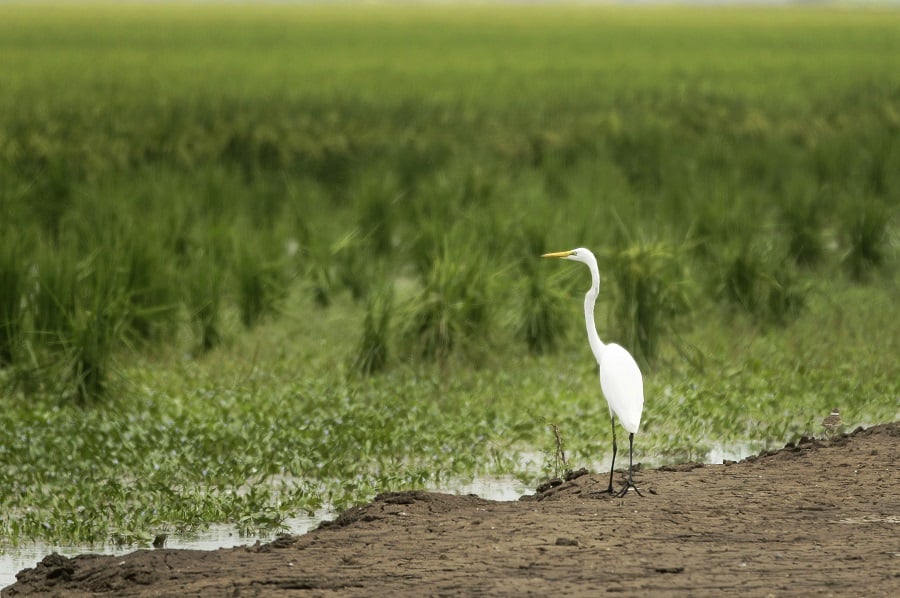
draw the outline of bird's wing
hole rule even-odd
[[[603,353],[600,369],[601,387],[611,409],[619,419],[623,427],[630,433],[636,433],[639,428],[644,402],[642,376],[638,366],[634,359],[627,350],[616,344],[612,343],[607,345]]]

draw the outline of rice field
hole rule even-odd
[[[28,4],[0,5],[0,543],[7,547],[32,540],[145,546],[160,532],[186,536],[214,523],[233,524],[240,534],[277,531],[289,517],[366,500],[381,491],[451,484],[477,476],[513,474],[530,483],[570,467],[606,468],[611,440],[607,412],[583,330],[582,295],[590,283],[586,268],[538,260],[540,253],[586,246],[598,253],[603,281],[596,317],[601,337],[628,346],[644,370],[646,405],[635,456],[648,464],[703,458],[724,446],[773,447],[821,431],[820,420],[836,406],[851,427],[900,418],[897,258],[900,183],[900,12],[886,9],[513,6],[371,6]],[[561,462],[554,427],[560,432],[568,460]]]

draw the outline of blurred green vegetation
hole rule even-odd
[[[513,472],[530,479],[551,468],[556,446],[546,421],[563,433],[571,464],[597,466],[606,460],[610,433],[580,313],[589,275],[581,266],[538,261],[540,253],[586,246],[598,253],[603,278],[597,320],[602,338],[628,345],[644,367],[647,403],[636,451],[650,462],[702,457],[719,444],[773,445],[819,431],[818,421],[837,405],[850,426],[897,419],[900,400],[897,256],[900,161],[900,13],[890,11],[545,7],[315,7],[206,5],[6,5],[0,12],[0,539],[147,542],[157,530],[188,532],[212,521],[232,521],[244,531],[275,528],[291,513],[366,499],[379,490],[418,487],[470,475]]]

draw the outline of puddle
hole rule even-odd
[[[735,461],[739,461],[753,455],[758,454],[765,450],[772,448],[772,443],[767,443],[763,441],[757,441],[755,442],[738,442],[726,445],[719,445],[712,448],[706,455],[704,462],[710,464],[722,464],[724,460]],[[784,442],[777,446],[780,447],[784,446]]]
[[[516,501],[523,495],[534,493],[534,489],[529,487],[512,475],[502,476],[475,478],[468,482],[441,484],[427,488],[429,491],[460,495],[475,494],[482,498],[497,501]]]

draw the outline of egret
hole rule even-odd
[[[608,492],[619,497],[625,496],[629,488],[633,488],[639,496],[643,496],[633,482],[633,439],[639,428],[644,402],[642,377],[639,367],[630,353],[618,344],[602,342],[596,330],[594,318],[594,309],[600,286],[600,278],[598,266],[595,256],[589,249],[578,248],[573,250],[543,254],[543,258],[562,258],[583,263],[590,269],[592,284],[584,298],[584,311],[588,340],[594,356],[598,364],[601,388],[608,404],[613,437],[613,451]],[[616,494],[613,489],[613,474],[617,451],[616,434],[616,416],[629,435],[629,462],[628,477],[624,487]]]

